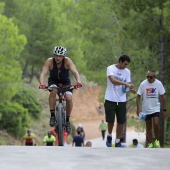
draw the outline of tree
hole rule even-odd
[[[0,94],[1,92],[0,98],[0,102],[2,102],[6,100],[8,100],[14,96],[18,88],[21,84],[21,77],[22,71],[19,63],[17,60],[21,52],[24,48],[25,43],[26,45],[26,40],[25,36],[21,35],[19,35],[17,26],[13,25],[12,19],[9,19],[2,15],[0,15],[0,23],[1,21],[0,28],[0,58],[1,62],[0,63]]]

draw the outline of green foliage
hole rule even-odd
[[[0,13],[1,15],[4,11],[4,9],[5,3],[1,2],[0,3]]]
[[[0,102],[2,102],[5,100],[10,100],[15,94],[19,85],[22,83],[21,78],[22,71],[18,61],[16,60],[19,56],[24,47],[26,40],[24,36],[22,35],[18,35],[18,28],[13,24],[12,20],[7,18],[4,16],[0,15],[0,23],[1,21],[0,28],[0,61],[1,59],[0,66],[0,94],[1,92],[0,98]]]
[[[146,128],[145,127],[145,121],[140,120],[139,118],[130,117],[128,118],[127,119],[127,126],[131,127],[135,127],[135,131],[138,132],[144,132]]]
[[[24,133],[25,129],[23,128],[28,127],[29,127],[30,123],[30,119],[28,115],[28,110],[24,108],[19,104],[15,102],[13,103],[5,102],[0,104],[0,112],[2,115],[2,119],[0,121],[0,130],[5,129],[14,136],[17,137],[21,136]]]
[[[29,75],[25,73],[26,72],[32,75],[31,70],[38,77],[43,64],[47,58],[53,56],[53,53],[52,53],[54,46],[61,45],[65,46],[68,52],[67,55],[75,62],[77,66],[81,71],[85,70],[85,62],[82,60],[83,56],[83,52],[80,47],[81,41],[82,41],[81,37],[81,33],[79,25],[74,23],[76,15],[75,14],[76,8],[76,4],[71,0],[67,0],[67,2],[64,0],[57,0],[59,1],[53,0],[41,0],[31,1],[15,0],[12,2],[9,0],[5,0],[6,6],[4,14],[9,17],[13,19],[15,23],[20,27],[20,32],[24,34],[27,38],[28,43],[22,54],[23,58],[20,61],[24,70],[24,74]],[[36,65],[36,67],[32,66]],[[30,69],[35,68],[32,70]],[[66,12],[62,11],[68,11]]]
[[[42,106],[40,102],[35,95],[31,90],[24,89],[19,91],[18,91],[15,96],[14,96],[12,100],[18,103],[24,107],[26,109],[28,109],[28,112],[31,117],[37,119],[39,119],[42,109]]]

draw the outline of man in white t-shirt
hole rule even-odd
[[[156,78],[156,72],[153,70],[149,70],[147,73],[147,79],[142,82],[139,87],[137,93],[136,106],[137,104],[137,113],[138,117],[140,112],[141,112],[140,106],[141,98],[142,95],[142,113],[146,114],[146,120],[145,118],[146,126],[146,132],[148,143],[148,148],[160,148],[160,144],[158,139],[159,137],[160,130],[159,119],[160,109],[162,112],[162,114],[164,118],[166,117],[167,113],[166,106],[166,102],[164,94],[165,94],[165,90],[162,83],[158,80]],[[152,120],[153,122],[153,128],[154,130],[155,140],[153,143],[152,138],[153,140],[152,133]],[[161,100],[161,104],[160,102]],[[162,107],[162,111],[161,109]]]
[[[130,91],[135,94],[134,86],[130,83],[131,79],[131,75],[130,70],[126,68],[127,66],[130,62],[130,57],[127,55],[123,54],[119,59],[118,63],[116,64],[111,65],[107,67],[107,86],[105,94],[105,101],[104,105],[105,109],[106,119],[108,130],[107,140],[106,143],[107,147],[112,147],[112,132],[114,124],[115,118],[115,114],[117,119],[116,139],[115,143],[115,147],[122,147],[120,140],[122,136],[123,128],[123,124],[125,123],[126,119],[126,91]]]

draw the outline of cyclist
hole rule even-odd
[[[56,131],[54,127],[51,131],[52,135],[54,135],[56,139],[55,144],[58,145],[58,133],[57,135]],[[67,146],[67,138],[68,134],[65,130],[63,135],[64,137],[64,146]]]
[[[43,141],[46,145],[47,146],[53,146],[54,144],[56,139],[55,138],[52,134],[51,131],[48,131],[46,136],[44,137]]]
[[[48,71],[50,72],[50,75],[48,79],[48,86],[55,85],[59,86],[58,85],[60,84],[65,85],[70,85],[71,83],[69,75],[69,71],[71,71],[73,74],[77,82],[76,85],[76,87],[82,87],[80,76],[72,60],[68,57],[66,57],[66,48],[65,48],[61,46],[56,46],[53,51],[54,57],[48,58],[45,62],[40,75],[39,82],[40,80],[40,84],[39,88],[43,89],[46,85],[44,83],[45,76]],[[66,103],[66,130],[69,134],[71,131],[71,126],[69,120],[73,106],[72,97],[72,90],[68,91],[67,91],[65,95]],[[52,128],[54,126],[55,122],[55,110],[56,92],[58,91],[54,90],[50,92],[49,99],[49,103],[51,116],[49,124]]]
[[[36,145],[36,138],[34,134],[32,133],[30,129],[28,129],[26,134],[24,136],[22,142],[22,144],[25,139],[25,145],[28,146],[33,146],[33,139],[34,141],[34,145]]]

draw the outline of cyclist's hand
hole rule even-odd
[[[40,84],[39,87],[39,89],[45,89],[46,87],[46,85],[44,84]]]
[[[78,84],[77,82],[75,86],[77,87],[75,88],[81,88],[82,86],[82,84],[78,82]]]

